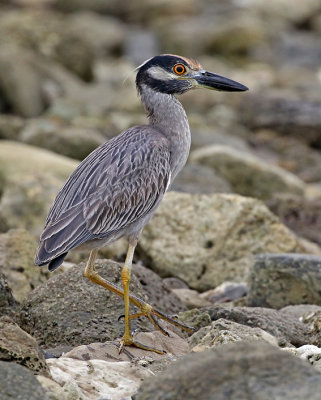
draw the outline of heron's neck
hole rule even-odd
[[[170,145],[170,149],[172,157],[172,180],[186,163],[189,153],[191,141],[191,135],[187,117],[184,109],[182,105],[174,96],[157,92],[144,85],[141,89],[141,99],[148,114],[150,124],[157,129],[161,130],[164,135],[168,138]]]

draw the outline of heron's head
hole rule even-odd
[[[237,82],[214,73],[209,72],[203,69],[201,65],[196,61],[180,56],[168,54],[164,54],[151,58],[137,68],[136,84],[139,92],[141,92],[144,84],[149,87],[158,92],[169,94],[181,94],[193,88],[204,88],[221,91],[247,91],[247,87]]]

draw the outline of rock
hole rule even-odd
[[[196,164],[187,164],[184,168],[179,174],[169,189],[173,191],[192,193],[200,193],[204,194],[217,193],[231,193],[232,191],[231,185],[223,178],[212,169],[205,166],[200,165]]]
[[[23,304],[20,315],[20,326],[34,337],[42,347],[46,348],[67,345],[72,346],[94,342],[102,342],[122,337],[124,328],[124,323],[116,321],[124,312],[123,300],[102,287],[94,284],[83,276],[84,264],[70,268],[65,272],[51,278],[43,285],[36,288],[27,298]],[[121,268],[119,264],[106,260],[97,260],[96,265],[101,276],[115,284],[121,287]],[[147,298],[146,293],[137,278],[133,276],[131,282],[131,293],[142,299]],[[146,330],[148,319],[141,320],[134,319],[132,323],[132,329]],[[163,303],[168,305],[166,313],[175,313],[175,305],[172,301],[172,296],[170,301],[166,304],[165,299]],[[156,304],[156,308],[161,305]]]
[[[320,291],[321,279],[321,257],[303,254],[262,254],[257,257],[253,266],[250,271],[249,280],[248,304],[255,307],[259,307],[281,308],[293,304],[312,304],[321,305],[321,295]]]
[[[0,202],[0,219],[4,221],[8,228],[25,228],[29,232],[39,236],[42,230],[50,207],[55,197],[65,181],[73,170],[77,167],[78,162],[42,149],[38,149],[18,142],[0,141],[0,159],[5,169],[5,184]]]
[[[23,229],[18,229],[16,230],[11,230],[6,233],[0,235],[0,269],[6,276],[7,282],[13,293],[14,298],[19,302],[23,301],[29,292],[49,278],[49,272],[39,268],[34,265],[34,258],[37,245],[35,240],[31,237],[29,233]]]
[[[192,161],[211,167],[229,182],[236,193],[261,199],[268,199],[272,197],[274,193],[287,192],[302,195],[304,190],[304,184],[300,179],[276,166],[261,161],[257,158],[250,154],[224,146],[214,145],[208,147],[198,149],[192,152],[191,157]]]
[[[14,115],[4,114],[0,114],[0,139],[15,140],[17,140],[19,134],[22,129],[23,129],[25,122],[22,118]]]
[[[306,360],[318,370],[321,371],[321,348],[311,345],[306,345],[300,347],[296,349],[296,355],[298,355],[301,359],[305,359]]]
[[[118,362],[98,360],[82,361],[65,357],[47,360],[52,377],[63,388],[65,392],[70,393],[68,399],[93,400],[100,398],[117,400],[128,399],[136,392],[142,380],[153,375],[147,368],[137,365],[133,365],[127,361]]]
[[[310,338],[310,344],[315,345],[319,347],[321,347],[321,310],[320,306],[318,309],[311,310],[311,305],[310,307],[310,312],[306,313],[302,316],[300,320],[306,324],[307,324],[309,330]]]
[[[178,288],[176,289],[172,289],[172,291],[186,306],[189,309],[206,307],[206,306],[210,305],[210,302],[203,298],[201,296],[196,290],[192,290],[187,288]]]
[[[321,116],[319,112],[320,108],[320,102],[305,100],[294,98],[280,94],[272,93],[268,95],[257,94],[249,96],[246,103],[243,106],[240,114],[244,123],[252,129],[271,129],[284,135],[293,137],[317,148],[320,148]]]
[[[276,217],[259,201],[235,195],[216,194],[210,195],[194,195],[172,192],[165,195],[164,199],[151,221],[144,229],[137,248],[137,255],[146,261],[147,265],[162,276],[173,276],[181,279],[194,289],[203,291],[211,289],[228,280],[243,282],[253,261],[253,254],[265,252],[302,252],[303,247],[292,233],[280,223]]]
[[[258,327],[269,333],[278,339],[281,346],[292,344],[294,346],[300,346],[308,343],[309,339],[309,329],[304,323],[299,321],[298,318],[292,316],[272,309],[260,307],[237,307],[229,308],[221,306],[212,306],[204,309],[199,317],[200,319],[203,312],[205,319],[209,316],[212,321],[215,321],[221,318],[252,327]],[[180,314],[180,318],[184,323],[189,324],[189,320],[190,316],[186,312]]]
[[[318,244],[321,245],[321,221],[320,217],[321,213],[321,198],[311,199],[293,195],[285,194],[281,195],[274,195],[266,204],[273,213],[277,215],[284,224],[300,236]]]
[[[49,376],[49,370],[43,355],[40,350],[34,338],[32,338],[29,334],[25,332],[15,323],[9,317],[0,317],[0,360],[5,361],[14,361],[30,369],[36,373],[39,373],[46,376]]]
[[[98,57],[109,55],[112,53],[119,52],[123,48],[127,30],[127,26],[114,17],[107,15],[103,16],[93,12],[80,11],[70,15],[69,22],[72,28],[82,33],[84,40],[89,44]]]
[[[196,331],[203,327],[205,327],[211,324],[211,318],[210,314],[203,310],[202,310],[195,308],[194,309],[182,312],[179,315],[179,321],[188,325],[189,326],[193,327]]]
[[[29,121],[19,135],[19,140],[30,145],[41,147],[71,158],[82,160],[92,151],[106,141],[103,135],[97,131],[93,129],[63,126],[65,125],[53,120],[37,119]]]
[[[197,352],[223,345],[231,342],[246,341],[263,340],[275,346],[278,346],[278,342],[276,338],[267,332],[257,327],[254,328],[231,321],[223,319],[218,319],[208,326],[202,328],[191,336],[189,339],[189,343],[192,351]]]
[[[74,385],[70,382],[65,386],[67,387],[62,387],[57,383],[51,379],[41,375],[36,376],[38,381],[41,385],[44,390],[47,397],[51,400],[69,400],[73,399],[82,400],[79,396],[79,391],[77,391],[76,384]]]
[[[245,342],[243,341],[221,346],[214,350],[210,350],[186,356],[170,367],[163,374],[144,380],[134,400],[148,400],[152,398],[156,400],[186,400],[195,399],[202,400],[213,398],[217,400],[238,399],[251,399],[264,400],[281,398],[285,400],[299,400],[306,398],[317,400],[321,389],[321,377],[319,373],[305,362],[270,345],[261,341]]]
[[[35,400],[49,400],[44,390],[33,373],[26,368],[22,366],[15,363],[11,363],[0,361],[0,379],[1,385],[0,390],[1,400],[10,400],[14,399],[18,400],[22,399]]]
[[[0,43],[0,90],[3,95],[8,108],[23,117],[34,117],[39,115],[44,111],[46,106],[42,90],[42,83],[41,78],[37,71],[33,66],[32,59],[32,53],[14,46],[4,45]],[[0,24],[1,27],[1,19]]]
[[[72,24],[68,17],[50,10],[32,10],[31,8],[22,10],[11,10],[1,14],[0,23],[0,33],[2,38],[6,38],[5,41],[17,45],[22,48],[35,50],[39,54],[47,59],[51,59],[61,64],[83,79],[87,81],[92,78],[92,72],[94,56],[93,50],[87,41],[82,29]],[[0,38],[0,43],[5,40]]]
[[[239,299],[247,295],[247,284],[244,282],[239,283],[229,282],[224,282],[215,288],[201,294],[201,298],[205,299],[212,303],[220,303],[234,301]]]
[[[7,280],[4,274],[0,273],[0,316],[5,315],[11,315],[16,311],[17,305],[17,304],[12,294],[12,292],[9,286],[8,285]]]
[[[188,353],[189,353],[189,347],[187,342],[174,333],[169,331],[170,337],[165,336],[159,331],[155,331],[151,332],[139,332],[135,334],[135,340],[148,346],[166,351],[165,356],[154,352],[139,349],[133,346],[125,347],[125,351],[119,354],[117,342],[93,343],[86,345],[79,346],[64,354],[63,357],[71,358],[85,361],[92,360],[101,360],[113,362],[126,361],[130,361],[134,359],[141,360],[145,359],[150,361],[151,365],[155,360],[166,360],[167,364],[179,357]]]

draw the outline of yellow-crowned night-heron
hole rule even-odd
[[[120,342],[120,352],[124,345],[134,345],[141,348],[162,353],[162,351],[150,348],[134,341],[130,329],[130,319],[141,316],[147,316],[152,323],[165,334],[167,333],[157,324],[156,316],[187,330],[192,329],[164,315],[143,301],[129,294],[129,284],[134,250],[141,232],[143,228],[151,218],[173,180],[185,164],[189,153],[191,137],[188,121],[182,105],[174,96],[195,88],[205,88],[223,91],[244,91],[248,89],[241,84],[216,74],[205,71],[198,62],[180,56],[165,54],[150,59],[137,68],[136,85],[143,104],[148,114],[150,124],[132,127],[94,150],[76,169],[71,175],[57,196],[49,213],[36,256],[35,263],[42,266],[47,264],[50,271],[55,270],[63,261],[69,251],[85,244],[91,251],[84,275],[93,282],[102,286],[123,297],[125,305],[125,333]],[[94,267],[98,249],[117,240],[122,237],[127,237],[129,244],[127,255],[121,275],[123,290],[100,277]],[[130,302],[141,310],[133,315],[128,314]]]

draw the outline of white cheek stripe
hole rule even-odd
[[[147,70],[147,72],[152,78],[165,81],[176,78],[176,76],[166,71],[162,68],[158,66],[153,66]]]

